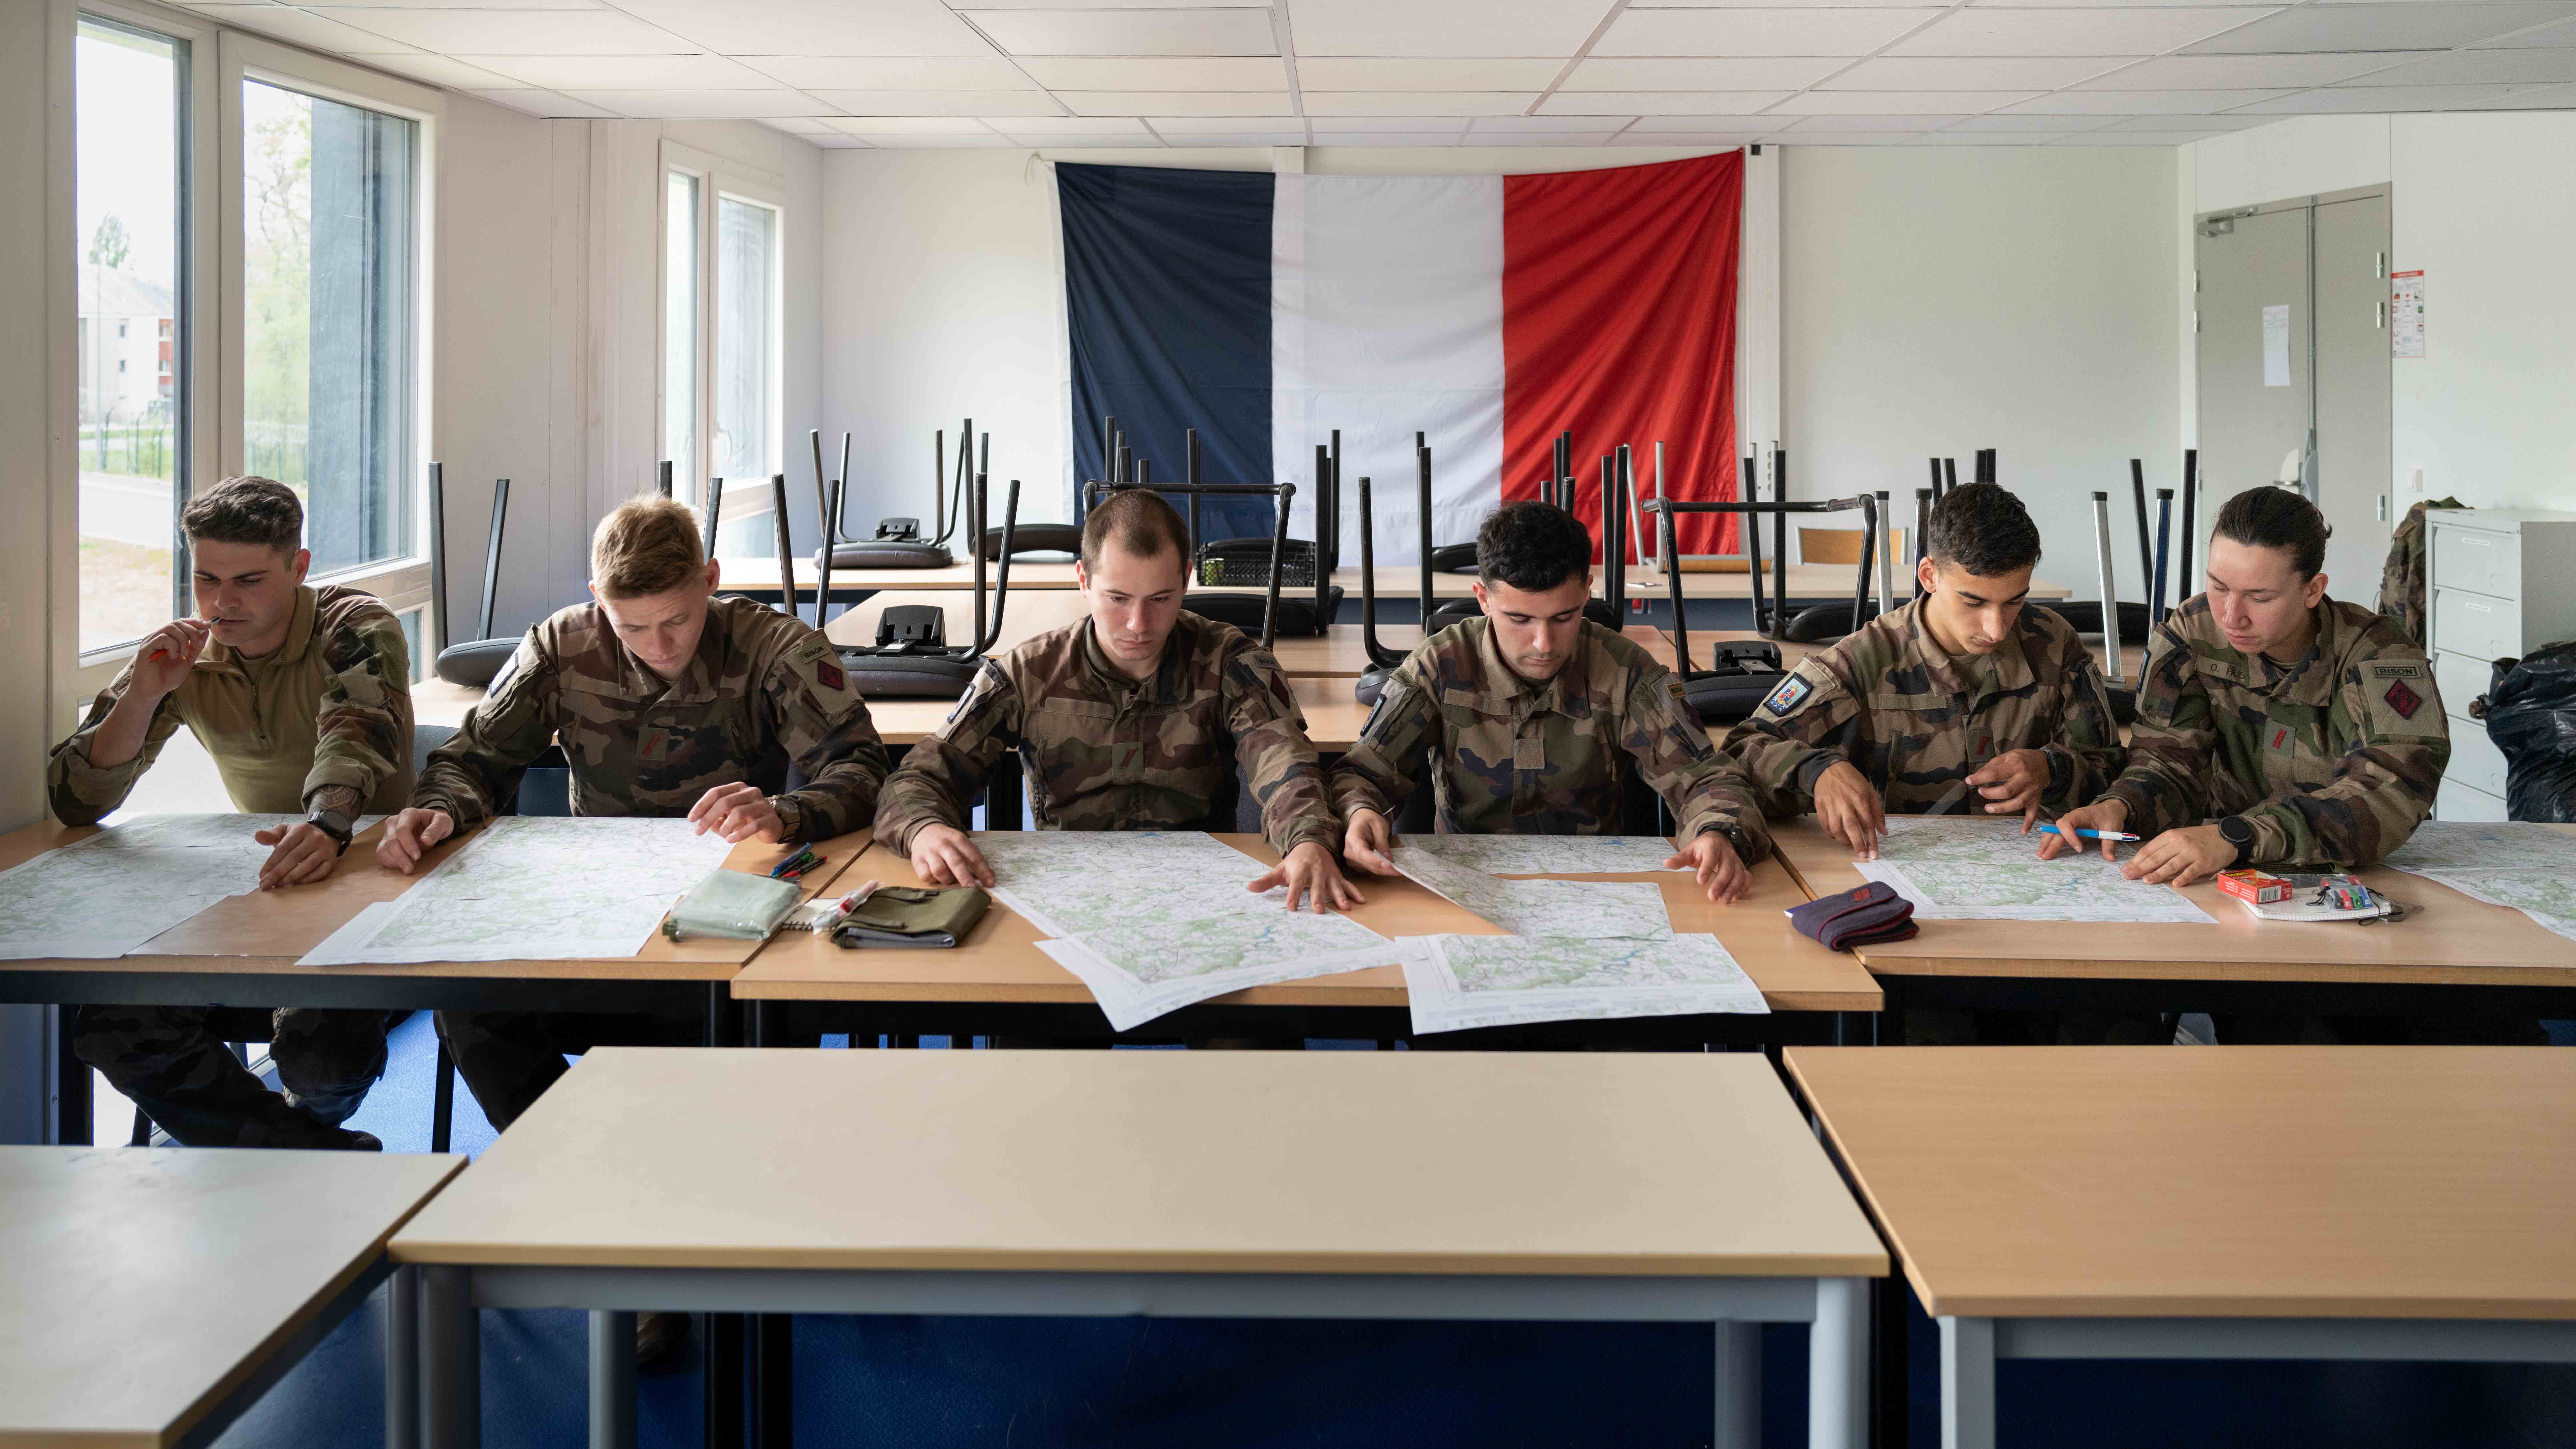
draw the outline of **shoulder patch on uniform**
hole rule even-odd
[[[2382,695],[2383,700],[2403,719],[2411,720],[2422,703],[2422,697],[2402,678],[2391,681]]]
[[[1785,717],[1803,703],[1814,690],[1813,682],[1801,675],[1793,674],[1784,679],[1764,700],[1763,709],[1776,716]]]
[[[827,688],[837,691],[846,687],[846,676],[838,664],[827,660],[817,663],[815,671],[817,679]]]

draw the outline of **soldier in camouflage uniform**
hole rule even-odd
[[[489,819],[514,799],[520,775],[550,742],[559,742],[571,767],[574,815],[684,816],[728,840],[813,841],[866,826],[887,764],[869,715],[825,637],[795,619],[740,598],[713,600],[719,567],[703,558],[693,515],[669,499],[629,502],[603,520],[593,542],[594,603],[564,609],[534,627],[456,736],[431,754],[410,804],[388,827],[378,858],[407,874],[440,839]],[[456,1064],[495,1127],[507,1128],[565,1070],[561,1055],[606,1042],[689,1043],[701,1039],[699,1018],[440,1011],[437,1024]],[[787,791],[791,766],[806,783]]]
[[[2429,536],[2426,513],[2432,509],[2457,509],[2463,507],[2454,497],[2418,502],[2411,506],[2392,535],[2390,551],[2385,564],[2376,607],[2380,615],[2420,649],[2425,643],[2428,601],[2426,595]]]
[[[1500,509],[1480,528],[1477,597],[1485,615],[1442,630],[1422,642],[1393,674],[1355,745],[1331,773],[1332,803],[1346,816],[1345,859],[1380,874],[1392,874],[1390,819],[1428,757],[1439,833],[1596,834],[1620,830],[1620,771],[1632,767],[1670,806],[1686,844],[1670,864],[1693,870],[1712,900],[1733,901],[1748,887],[1750,865],[1769,853],[1769,842],[1740,769],[1715,749],[1683,698],[1680,680],[1620,634],[1582,617],[1591,584],[1592,541],[1579,520],[1551,505],[1524,501]]]
[[[1187,528],[1168,502],[1137,489],[1114,493],[1086,517],[1079,577],[1091,615],[989,659],[949,720],[913,748],[885,783],[875,833],[935,884],[993,884],[990,867],[964,831],[969,806],[1008,753],[1029,780],[1031,812],[1043,830],[1233,829],[1238,769],[1247,772],[1266,836],[1284,863],[1252,883],[1259,890],[1285,884],[1289,909],[1341,907],[1361,900],[1331,859],[1340,831],[1326,803],[1318,759],[1286,680],[1272,656],[1232,626],[1183,611]]]
[[[139,643],[134,660],[98,695],[79,729],[54,749],[47,767],[50,805],[65,824],[90,825],[118,808],[182,723],[211,754],[235,807],[250,814],[306,814],[307,821],[255,836],[274,849],[260,876],[263,890],[323,880],[335,869],[357,814],[399,809],[412,784],[409,661],[400,623],[375,597],[355,589],[303,586],[311,555],[300,547],[303,509],[291,491],[269,479],[229,478],[190,503],[180,520],[190,539],[198,618],[175,620]],[[74,1015],[74,1050],[184,1145],[376,1148],[376,1138],[341,1128],[385,1066],[385,1013],[373,1010],[86,1006]],[[267,1038],[285,1096],[269,1092],[223,1043]]]
[[[1978,483],[1951,490],[1932,513],[1918,570],[1922,596],[1806,659],[1724,743],[1751,777],[1766,814],[1776,818],[1813,811],[1836,838],[1867,857],[1884,831],[1884,814],[2021,814],[2026,831],[2042,809],[2061,812],[2095,798],[2121,768],[2122,758],[2103,680],[2089,648],[2055,611],[2023,607],[2041,541],[2020,500],[1996,484]]]

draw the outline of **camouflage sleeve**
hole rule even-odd
[[[2198,824],[2211,797],[2206,778],[2216,737],[2211,701],[2195,664],[2195,651],[2168,620],[2155,631],[2142,675],[2125,768],[2101,797],[2121,801],[2128,811],[2124,829],[2147,839],[2164,830]]]
[[[1265,837],[1282,855],[1310,841],[1338,854],[1342,834],[1326,794],[1323,771],[1286,678],[1268,651],[1242,650],[1223,666],[1222,698],[1238,764],[1260,809]]]
[[[1771,846],[1749,781],[1739,763],[1713,746],[1694,712],[1687,705],[1682,680],[1670,671],[1657,668],[1642,671],[1630,688],[1620,746],[1635,763],[1642,778],[1667,802],[1679,824],[1678,837],[1685,843],[1708,830],[1723,830],[1748,866],[1767,856]]]
[[[156,707],[142,747],[134,758],[111,768],[91,764],[89,751],[98,728],[130,686],[133,672],[131,662],[96,696],[80,727],[52,750],[47,764],[48,801],[56,818],[68,825],[90,825],[117,809],[181,723],[172,696],[165,696]]]
[[[318,791],[333,787],[350,788],[362,802],[373,796],[380,784],[401,774],[412,747],[413,712],[408,691],[410,661],[399,621],[386,608],[372,603],[348,613],[329,633],[324,656],[332,673],[320,700],[314,761],[301,792],[308,803]]]
[[[468,711],[457,733],[430,754],[415,784],[411,806],[447,812],[461,831],[490,818],[514,797],[526,766],[547,748],[557,730],[546,705],[558,687],[552,663],[531,628],[510,661],[498,672],[486,697]]]
[[[880,788],[888,772],[888,757],[866,705],[843,669],[832,643],[820,633],[810,632],[774,658],[763,681],[766,722],[796,766],[805,783],[775,800],[789,843],[819,840],[868,827],[876,815]]]
[[[2063,710],[2054,737],[2042,748],[2049,761],[2049,782],[2042,796],[2042,804],[2056,814],[2084,805],[2102,794],[2121,773],[2128,757],[2120,743],[2104,680],[2090,649],[2077,640],[2065,668],[2070,678]]]
[[[970,806],[1004,755],[1018,745],[1022,736],[1022,702],[1016,685],[997,663],[987,659],[959,703],[937,730],[914,745],[883,784],[875,825],[877,839],[908,859],[910,839],[923,825],[936,822],[961,830],[968,827]]]
[[[2429,813],[2450,754],[2446,720],[2429,663],[2409,651],[2353,662],[2340,684],[2341,710],[2348,713],[2353,741],[2336,763],[2330,783],[2316,790],[2284,793],[2240,813],[2255,829],[2250,862],[2299,868],[2365,868],[2400,847]]]
[[[1393,821],[1399,803],[1415,790],[1427,740],[1436,747],[1438,716],[1430,685],[1425,653],[1418,649],[1388,680],[1354,744],[1333,767],[1328,782],[1331,807],[1343,820],[1359,809],[1369,809]]]
[[[1861,713],[1859,701],[1831,665],[1826,652],[1810,655],[1745,719],[1730,729],[1722,750],[1739,765],[1764,816],[1783,818],[1811,812],[1815,780],[1833,764],[1846,761]]]

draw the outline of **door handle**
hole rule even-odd
[[[2375,304],[2375,326],[2380,330],[2385,330],[2388,306],[2388,302],[2382,301]]]

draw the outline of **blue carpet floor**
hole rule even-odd
[[[1711,1332],[1686,1326],[799,1317],[796,1324],[796,1438],[801,1445],[1161,1449],[1185,1446],[1688,1446],[1708,1443],[1714,1389]],[[2013,1449],[2340,1445],[2340,1449],[2535,1449],[2576,1444],[2576,1368],[2408,1364],[2011,1363],[2001,1371],[2001,1442]],[[585,1442],[584,1322],[573,1312],[494,1312],[483,1314],[485,1443],[492,1449],[573,1449]],[[382,1442],[381,1292],[220,1439],[221,1449],[350,1449]],[[395,1031],[391,1069],[353,1122],[400,1151],[426,1151],[434,1041],[427,1015],[414,1016]],[[1804,1444],[1804,1329],[1766,1329],[1764,1444]],[[694,1344],[685,1370],[641,1379],[641,1441],[655,1449],[699,1444],[702,1412]],[[1910,1340],[1913,1444],[1937,1446],[1935,1330],[1916,1310]],[[461,1090],[453,1146],[470,1154],[490,1144],[493,1132]]]

